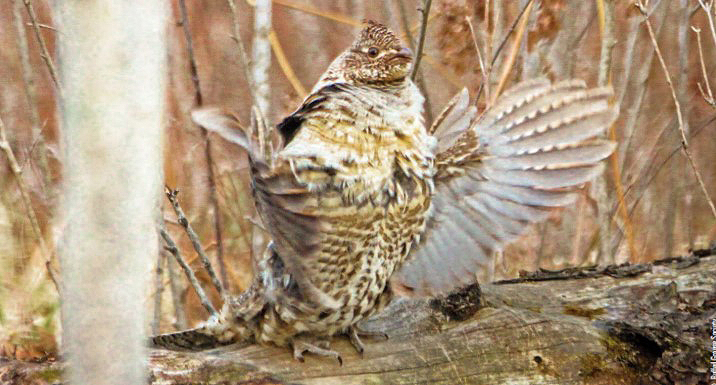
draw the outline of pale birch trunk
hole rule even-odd
[[[271,64],[271,49],[270,42],[268,37],[271,30],[271,0],[256,0],[254,18],[254,34],[252,50],[252,73],[253,83],[255,90],[256,103],[261,112],[269,120],[272,116],[270,112],[270,90],[269,71]]]
[[[54,2],[59,32],[59,61],[64,97],[61,103],[64,174],[62,215],[66,224],[59,248],[64,286],[62,292],[63,356],[68,364],[67,382],[73,384],[146,384],[145,323],[145,302],[150,267],[156,259],[157,247],[155,222],[160,183],[161,145],[165,91],[165,36],[166,10],[163,1],[129,2],[90,0],[66,0]]]
[[[253,90],[256,105],[264,118],[270,121],[273,116],[270,109],[271,95],[271,90],[269,76],[269,72],[271,64],[271,47],[269,39],[269,34],[271,30],[271,24],[272,4],[271,0],[256,0],[254,16],[254,34],[252,48],[252,52],[251,75],[254,89]],[[262,254],[267,241],[262,229],[253,225],[252,232],[252,241],[251,250],[254,259]]]

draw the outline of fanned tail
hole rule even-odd
[[[545,79],[536,79],[518,85],[499,98],[497,103],[467,129],[464,124],[449,123],[461,134],[457,139],[455,129],[435,130],[438,141],[438,179],[453,175],[453,171],[471,168],[471,163],[479,164],[479,178],[506,186],[543,190],[576,186],[592,179],[601,172],[602,165],[600,161],[613,152],[616,143],[597,137],[616,119],[618,108],[610,105],[608,101],[613,92],[608,88],[587,89],[583,81],[571,80],[551,84]],[[463,107],[461,111],[463,117],[474,116],[472,112]],[[466,100],[467,95],[459,95]]]
[[[221,339],[214,335],[204,327],[200,327],[193,329],[171,333],[157,335],[150,338],[150,347],[157,348],[161,348],[171,350],[185,350],[196,351],[210,349],[238,342],[237,335],[234,334],[225,336],[225,339]]]
[[[613,152],[616,144],[600,137],[617,117],[618,108],[608,103],[613,91],[608,88],[588,89],[583,81],[571,80],[551,84],[547,79],[536,79],[521,83],[506,92],[479,119],[473,120],[474,112],[469,106],[467,91],[462,91],[451,101],[430,130],[437,140],[435,186],[430,215],[423,235],[404,266],[392,279],[392,286],[397,292],[419,296],[446,293],[457,286],[475,282],[477,272],[488,271],[492,255],[522,234],[530,224],[545,219],[553,209],[573,204],[582,185],[598,176],[603,168],[603,160]]]
[[[603,170],[600,161],[610,155],[616,146],[614,142],[598,138],[617,117],[618,108],[609,105],[609,98],[613,95],[610,88],[587,89],[583,81],[569,80],[551,85],[545,81],[537,81],[514,90],[502,98],[503,103],[497,103],[478,124],[476,129],[480,143],[487,155],[484,159],[483,177],[505,185],[538,189],[566,188],[580,185],[596,177]]]
[[[263,293],[263,288],[257,279],[250,288],[237,297],[228,299],[224,305],[219,316],[211,318],[202,325],[193,329],[150,337],[149,343],[150,347],[174,350],[188,350],[193,351],[204,350],[237,343],[253,341],[254,335],[251,328],[247,325],[254,323],[266,306],[266,302]]]

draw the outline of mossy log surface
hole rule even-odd
[[[228,347],[197,353],[151,350],[149,364],[151,384],[590,384],[708,384],[712,320],[716,319],[716,260],[714,248],[694,252],[691,256],[660,261],[652,264],[573,269],[532,273],[519,279],[478,286],[469,286],[441,299],[396,301],[380,315],[362,325],[363,329],[387,332],[389,340],[367,340],[364,357],[359,357],[346,338],[334,337],[331,347],[342,354],[344,365],[327,358],[308,355],[304,363],[294,361],[288,349],[253,345]],[[59,382],[60,363],[29,363],[0,359],[0,383],[47,384]]]

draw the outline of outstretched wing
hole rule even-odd
[[[576,189],[603,172],[601,161],[613,152],[616,143],[598,138],[617,117],[617,108],[609,105],[612,90],[605,88],[587,89],[583,82],[574,80],[551,84],[546,79],[538,79],[517,85],[502,96],[495,105],[456,139],[451,135],[439,136],[439,132],[456,132],[448,127],[435,129],[439,147],[444,149],[436,155],[436,189],[426,230],[405,265],[393,278],[392,283],[398,292],[421,296],[444,293],[458,286],[474,282],[478,270],[487,266],[492,254],[523,233],[529,224],[545,219],[552,209],[569,205],[574,202]],[[470,110],[463,108],[464,114],[470,114]]]
[[[332,308],[337,307],[338,303],[319,288],[320,272],[343,268],[337,258],[322,258],[326,248],[334,248],[338,257],[343,247],[351,247],[333,242],[335,218],[342,214],[342,202],[337,191],[315,187],[329,185],[337,173],[335,162],[325,165],[314,159],[327,150],[330,145],[307,141],[304,137],[306,125],[320,126],[330,131],[332,124],[346,124],[332,117],[334,107],[345,107],[346,85],[331,84],[308,96],[297,110],[276,126],[283,140],[283,149],[277,151],[280,155],[268,161],[258,161],[258,145],[247,138],[243,131],[237,129],[237,123],[231,115],[210,110],[192,115],[197,123],[246,149],[249,153],[252,173],[252,190],[257,210],[265,227],[271,233],[273,250],[279,255],[283,265],[282,269],[290,275],[292,283],[297,281],[306,302]],[[285,149],[288,144],[304,153],[300,166],[286,157]],[[316,151],[316,156],[312,158],[312,151]]]

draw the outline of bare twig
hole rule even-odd
[[[473,26],[472,21],[470,17],[466,16],[465,18],[470,28],[471,34],[475,48],[477,54],[481,72],[482,76],[482,81],[485,91],[486,95],[486,99],[490,100],[489,99],[490,92],[489,91],[489,78],[487,70],[479,45],[477,41],[477,36]]]
[[[657,165],[653,167],[654,171],[642,184],[640,192],[643,192],[656,178],[664,167],[682,148],[681,144],[680,144],[675,148]],[[699,128],[695,130],[690,136],[691,140],[706,130],[703,129],[712,125],[716,120],[716,116],[714,116]],[[634,202],[629,211],[630,216],[645,195],[646,194],[638,193]],[[627,187],[626,192],[628,193],[634,185],[633,183]],[[652,161],[651,164],[655,164],[655,161]],[[639,179],[644,179],[640,177]]]
[[[154,294],[154,302],[153,317],[151,325],[152,335],[156,335],[159,334],[161,319],[161,315],[162,295],[164,286],[162,282],[163,270],[167,260],[162,252],[157,254],[157,263],[155,271]]]
[[[7,140],[4,123],[0,117],[0,150],[4,151],[9,163],[12,172],[16,179],[23,203],[27,211],[31,226],[38,240],[40,250],[45,260],[45,264],[47,272],[55,287],[58,293],[60,293],[60,286],[51,265],[52,257],[52,252],[48,247],[46,243],[35,211],[31,201],[28,188],[22,177],[22,171],[18,163],[14,153]]]
[[[216,255],[223,286],[229,287],[224,259],[224,257],[221,216],[221,212],[216,190],[216,179],[213,167],[214,164],[211,143],[207,130],[200,126],[201,135],[204,141],[204,152],[207,165],[207,172],[209,188],[209,196],[211,204],[214,210],[213,220],[214,230],[217,247]],[[187,46],[191,76],[195,91],[195,102],[197,106],[203,105],[203,100],[193,47],[193,42],[189,28],[189,24],[186,7],[185,0],[179,0],[179,7],[182,20],[181,22]]]
[[[175,318],[173,325],[174,329],[181,330],[186,329],[187,325],[186,316],[184,310],[184,303],[182,299],[181,290],[179,286],[180,284],[177,278],[176,266],[167,256],[168,251],[162,249],[161,252],[165,254],[165,258],[167,261],[168,278]]]
[[[575,231],[572,244],[572,248],[571,265],[577,265],[580,261],[580,252],[581,240],[583,235],[584,229],[584,210],[586,205],[584,201],[585,200],[584,196],[580,194],[576,203],[577,209],[576,216],[576,220]]]
[[[513,31],[517,28],[518,23],[523,19],[524,14],[530,10],[535,0],[530,0],[522,9],[519,14],[514,21],[507,33],[504,37],[497,49],[494,53],[490,65],[494,66],[502,50],[506,44]],[[524,18],[526,24],[527,17]],[[519,32],[518,36],[522,34]]]
[[[187,47],[190,69],[191,79],[194,86],[194,92],[195,104],[199,106],[203,105],[203,99],[201,91],[197,68],[193,48],[193,43],[190,31],[185,0],[179,0],[179,7],[181,15],[181,19],[180,23],[183,31]]]
[[[270,83],[269,72],[271,61],[271,47],[269,39],[272,22],[272,9],[270,0],[256,0],[254,10],[254,31],[252,49],[252,66],[251,71],[255,89],[256,99],[256,105],[263,116],[268,118],[270,110]]]
[[[272,0],[272,4],[277,4],[282,6],[318,16],[323,18],[337,22],[355,27],[360,27],[364,24],[359,20],[350,17],[342,13],[322,10],[318,8],[309,5],[288,0]],[[418,30],[421,24],[419,23],[409,28],[410,33]],[[245,0],[251,7],[255,6],[255,0]],[[428,18],[428,22],[438,15],[434,14]],[[403,35],[405,38],[407,35]]]
[[[297,77],[286,56],[273,28],[269,34],[269,39],[271,46],[279,65],[287,79],[299,96],[300,98],[304,98],[308,94],[305,88]]]
[[[417,50],[415,56],[415,62],[410,76],[414,81],[416,77],[422,57],[427,29],[428,19],[432,2],[432,0],[424,0],[423,6],[420,10],[421,16],[421,27],[418,42]]]
[[[641,0],[634,3],[644,17],[644,22],[646,26],[657,56],[661,65],[665,77],[670,89],[676,110],[678,126],[681,136],[681,147],[688,160],[691,167],[714,216],[716,219],[716,207],[708,193],[707,189],[691,155],[684,127],[684,123],[679,102],[667,67],[665,63],[649,20],[646,8]]]
[[[710,29],[714,45],[716,46],[716,28],[714,20],[714,14],[716,11],[714,11],[714,0],[707,3],[703,0],[698,0],[700,6],[706,14]]]
[[[681,211],[682,223],[677,227],[686,228],[688,243],[693,246],[694,237],[692,235],[692,192],[686,189],[688,181],[681,176],[685,173],[689,173],[681,162],[672,162],[669,183],[672,187],[668,193],[666,209],[664,214],[663,229],[664,255],[672,255],[674,248],[677,226],[676,227],[677,211]],[[687,94],[689,86],[688,81],[691,68],[689,64],[690,43],[688,32],[691,12],[689,0],[679,0],[678,19],[678,27],[676,37],[678,50],[677,93],[677,97],[683,105],[688,106],[688,99]],[[688,119],[684,123],[684,129],[687,135],[691,131]],[[678,204],[683,200],[683,205]],[[684,112],[688,114],[688,110]]]
[[[404,1],[402,0],[398,0],[397,3],[404,36],[406,41],[407,41],[411,50],[415,51],[416,47],[412,32],[414,29],[409,26],[408,17]],[[430,96],[427,92],[424,82],[424,77],[417,77],[416,82],[423,95],[425,98],[425,109],[427,121],[433,121]],[[426,62],[430,63],[430,59],[425,57]],[[420,22],[419,26],[423,24]]]
[[[18,46],[20,55],[23,81],[25,87],[30,119],[32,126],[33,140],[39,147],[38,155],[41,172],[44,182],[43,189],[47,188],[51,182],[47,156],[47,150],[43,134],[37,102],[37,93],[34,75],[31,64],[27,37],[23,22],[22,11],[23,4],[21,0],[15,0],[13,7],[13,16],[16,29]],[[47,195],[45,190],[45,197]]]
[[[509,54],[507,60],[503,66],[502,72],[496,88],[492,96],[491,103],[493,105],[497,98],[506,84],[513,65],[515,61],[526,26],[529,18],[530,11],[534,3],[534,0],[530,0],[524,8],[518,20],[520,21],[516,31],[514,40]],[[504,44],[504,42],[498,49],[495,55],[496,57]],[[495,58],[493,58],[493,66],[494,64]],[[510,32],[506,35],[509,36]],[[505,39],[506,42],[507,37]]]
[[[599,86],[612,86],[612,54],[616,41],[614,34],[614,1],[596,0],[601,43],[601,48],[598,81]],[[635,240],[631,221],[626,208],[622,178],[622,171],[618,157],[619,153],[615,151],[609,156],[609,161],[615,186],[618,205],[618,211],[621,215],[628,245],[630,257],[636,257]],[[610,234],[610,222],[608,216],[608,204],[606,198],[606,174],[603,179],[596,182],[605,184],[601,186],[603,197],[598,197],[599,203],[601,228],[600,233],[601,251],[603,257],[611,257],[614,253],[611,248],[613,238]],[[612,123],[608,131],[609,140],[617,142],[616,124]],[[613,98],[609,103],[614,103]]]
[[[621,169],[626,169],[627,155],[632,148],[633,140],[637,131],[636,127],[639,117],[643,116],[642,110],[645,106],[646,93],[649,88],[647,83],[650,79],[650,72],[655,55],[654,46],[649,46],[650,50],[639,59],[641,60],[635,60],[640,66],[635,76],[636,80],[640,83],[633,88],[637,90],[636,99],[631,104],[629,109],[622,109],[625,120],[623,132],[625,139],[621,147],[622,162]],[[664,25],[667,7],[662,7],[659,11],[650,16],[652,20],[656,19],[659,24],[655,34],[660,35]],[[638,31],[635,27],[633,34],[638,36]],[[621,96],[622,101],[626,94],[626,89]],[[637,28],[639,21],[634,21]],[[624,61],[625,65],[632,62]],[[637,36],[633,36],[635,42]],[[633,17],[638,18],[638,16]]]
[[[191,268],[183,259],[176,244],[169,235],[162,223],[160,226],[160,234],[167,245],[166,250],[171,253],[182,268],[195,291],[200,301],[204,307],[211,316],[218,316],[217,312],[209,300]]]
[[[41,28],[50,30],[54,32],[58,32],[58,29],[52,26],[46,24],[38,23],[38,26]],[[26,23],[27,26],[32,26],[32,23]]]
[[[250,240],[247,236],[250,234],[251,230],[243,219],[245,215],[240,203],[244,199],[251,199],[251,193],[247,191],[247,187],[244,186],[244,183],[236,183],[235,178],[229,178],[229,183],[227,184],[231,187],[233,194],[233,201],[237,203],[236,207],[236,211],[230,211],[234,218],[240,229],[240,235],[247,249],[249,249],[251,244]],[[227,189],[222,189],[225,193]],[[226,198],[228,199],[228,194]]]
[[[202,247],[198,236],[191,226],[179,204],[177,197],[179,191],[170,189],[169,187],[165,187],[165,193],[173,208],[177,216],[178,221],[184,228],[195,250],[199,256],[203,265],[216,289],[223,298],[224,295],[224,288],[216,275],[209,259]]]
[[[706,86],[706,93],[702,87],[701,82],[697,83],[702,96],[707,103],[712,106],[716,108],[716,101],[714,98],[710,85],[709,79],[708,77],[704,60],[702,46],[700,34],[701,30],[693,26],[692,25],[692,30],[696,33],[697,39],[697,43],[700,61],[700,65],[702,70],[703,79]]]
[[[501,52],[507,41],[527,10],[532,7],[533,1],[531,0],[522,8],[520,13],[514,21],[510,28],[495,52],[494,53],[490,62],[489,63],[487,71],[488,77],[488,85],[489,83],[489,78],[493,68]],[[494,29],[489,39],[488,38],[489,43],[486,51],[486,55],[489,56],[492,49]],[[483,90],[482,84],[478,91],[476,99],[479,99]],[[486,93],[486,98],[488,101],[497,99],[495,97],[490,97],[490,95]],[[498,9],[500,2],[496,2],[494,9]],[[517,39],[518,46],[519,48],[519,39]],[[528,18],[525,18],[525,25],[526,23]],[[512,67],[510,65],[506,68]]]
[[[53,82],[61,98],[62,95],[62,89],[56,69],[49,53],[49,51],[45,42],[41,35],[40,28],[35,12],[30,0],[23,0],[23,4],[24,4],[31,21],[36,39],[37,40],[41,50],[41,56],[47,67]]]
[[[597,0],[596,2],[599,18],[598,16],[601,38],[601,49],[598,79],[598,84],[602,86],[607,85],[612,83],[612,56],[613,48],[616,44],[616,40],[614,36],[614,4],[613,0]],[[605,1],[608,3],[605,6]]]
[[[345,24],[351,25],[357,27],[361,27],[362,22],[336,12],[325,11],[318,8],[288,0],[272,0],[273,3],[308,13]]]
[[[234,30],[234,35],[233,37],[237,44],[239,52],[239,57],[241,61],[245,77],[249,87],[248,88],[251,96],[252,104],[256,104],[256,96],[253,81],[250,70],[251,65],[250,60],[246,52],[243,40],[241,37],[240,30],[239,18],[236,6],[234,0],[227,0],[228,3],[231,10]]]
[[[487,83],[485,87],[486,93],[486,100],[489,101],[490,99],[489,91],[490,75],[492,66],[491,65],[492,60],[489,59],[493,56],[494,32],[494,22],[492,30],[490,27],[490,6],[491,0],[485,0],[485,6],[484,15],[486,36],[485,37],[485,59],[491,62],[485,62],[487,66]],[[483,87],[481,85],[480,90],[481,91]],[[479,100],[479,92],[477,97]]]

